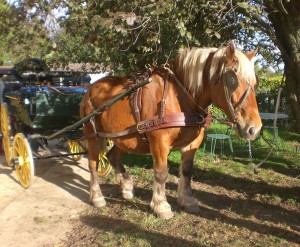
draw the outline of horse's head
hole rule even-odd
[[[262,124],[259,113],[254,90],[258,83],[258,79],[255,74],[254,69],[253,57],[256,55],[257,50],[245,54],[235,49],[234,44],[230,44],[224,49],[218,50],[214,56],[220,56],[223,58],[219,60],[218,68],[219,74],[217,81],[211,86],[212,98],[214,104],[223,110],[231,121],[236,124],[239,135],[248,140],[253,140],[260,131]]]

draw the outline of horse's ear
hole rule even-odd
[[[252,51],[245,54],[250,61],[252,60],[257,53],[258,51],[258,46],[256,49]]]
[[[226,48],[226,58],[227,62],[229,62],[233,61],[235,54],[235,48],[233,43],[231,41]]]

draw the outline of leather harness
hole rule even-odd
[[[136,123],[135,125],[129,127],[123,131],[107,133],[103,132],[97,132],[95,126],[94,119],[89,120],[92,125],[95,133],[93,133],[85,136],[85,138],[98,137],[98,136],[108,138],[120,137],[123,136],[138,132],[140,135],[141,133],[143,139],[147,140],[145,133],[147,132],[164,128],[177,127],[182,127],[186,126],[191,127],[199,127],[204,126],[206,121],[206,117],[208,116],[207,112],[198,113],[194,112],[187,112],[165,113],[166,101],[170,74],[169,72],[164,81],[164,87],[163,96],[161,101],[160,112],[159,114],[151,118],[145,120],[141,120],[142,98],[143,91],[142,87],[138,89],[131,94],[130,99],[131,107],[133,108],[134,116]],[[92,105],[90,100],[88,100],[89,105],[93,111],[95,111]]]

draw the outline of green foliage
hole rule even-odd
[[[225,117],[226,119],[226,116],[221,109],[216,107],[217,106],[211,105],[209,108],[211,114],[215,117],[224,119]]]
[[[50,43],[49,31],[44,24],[46,20],[44,16],[41,15],[40,10],[37,6],[30,10],[22,1],[14,5],[10,5],[2,1],[0,2],[0,27],[1,31],[0,36],[1,45],[0,52],[0,61],[7,65],[9,61],[13,64],[27,58],[31,57],[44,58],[47,53],[49,53]]]
[[[282,76],[276,75],[277,76],[265,77],[266,76],[259,77],[259,86],[257,89],[258,94],[260,92],[262,92],[277,93],[280,86],[281,86],[282,82]]]
[[[11,45],[7,50],[11,57],[15,60],[30,56],[34,56],[45,59],[49,62],[58,62],[62,63],[75,62],[89,62],[102,63],[109,66],[118,73],[127,73],[138,70],[143,69],[146,64],[161,64],[169,62],[180,48],[190,46],[209,46],[218,47],[239,36],[246,38],[255,34],[248,32],[241,32],[241,27],[245,31],[251,28],[250,20],[245,14],[236,15],[235,11],[260,11],[260,7],[254,10],[254,6],[245,2],[237,3],[231,6],[225,1],[213,2],[188,0],[184,1],[160,0],[156,1],[148,0],[129,1],[119,0],[115,1],[105,0],[100,2],[94,1],[57,1],[38,1],[30,2],[16,1],[8,7],[16,12],[10,12],[9,25],[5,28],[8,35],[7,46]],[[13,19],[19,19],[18,13],[23,13],[21,17],[22,21],[18,20],[17,25],[13,25]],[[60,10],[60,15],[54,13]],[[57,24],[51,26],[51,21]]]
[[[260,76],[259,79],[259,86],[256,91],[256,96],[259,107],[260,112],[274,112],[279,89],[281,86],[285,87],[284,83],[282,86],[282,75],[275,75],[270,77],[264,76]],[[285,95],[284,91],[280,96],[281,103],[279,106],[279,111],[284,112],[286,112],[287,108]]]

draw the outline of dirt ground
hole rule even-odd
[[[6,166],[5,158],[2,154],[0,157],[0,179],[1,183],[0,190],[0,246],[3,247],[7,246],[12,247],[23,246],[21,247],[49,246],[53,246],[57,245],[66,238],[66,234],[72,230],[71,221],[80,217],[81,213],[89,206],[89,196],[88,192],[89,182],[89,173],[87,165],[87,159],[83,158],[79,162],[75,162],[68,157],[62,158],[54,158],[35,162],[35,170],[36,174],[32,186],[28,189],[24,189],[19,183],[15,171],[11,168]]]

